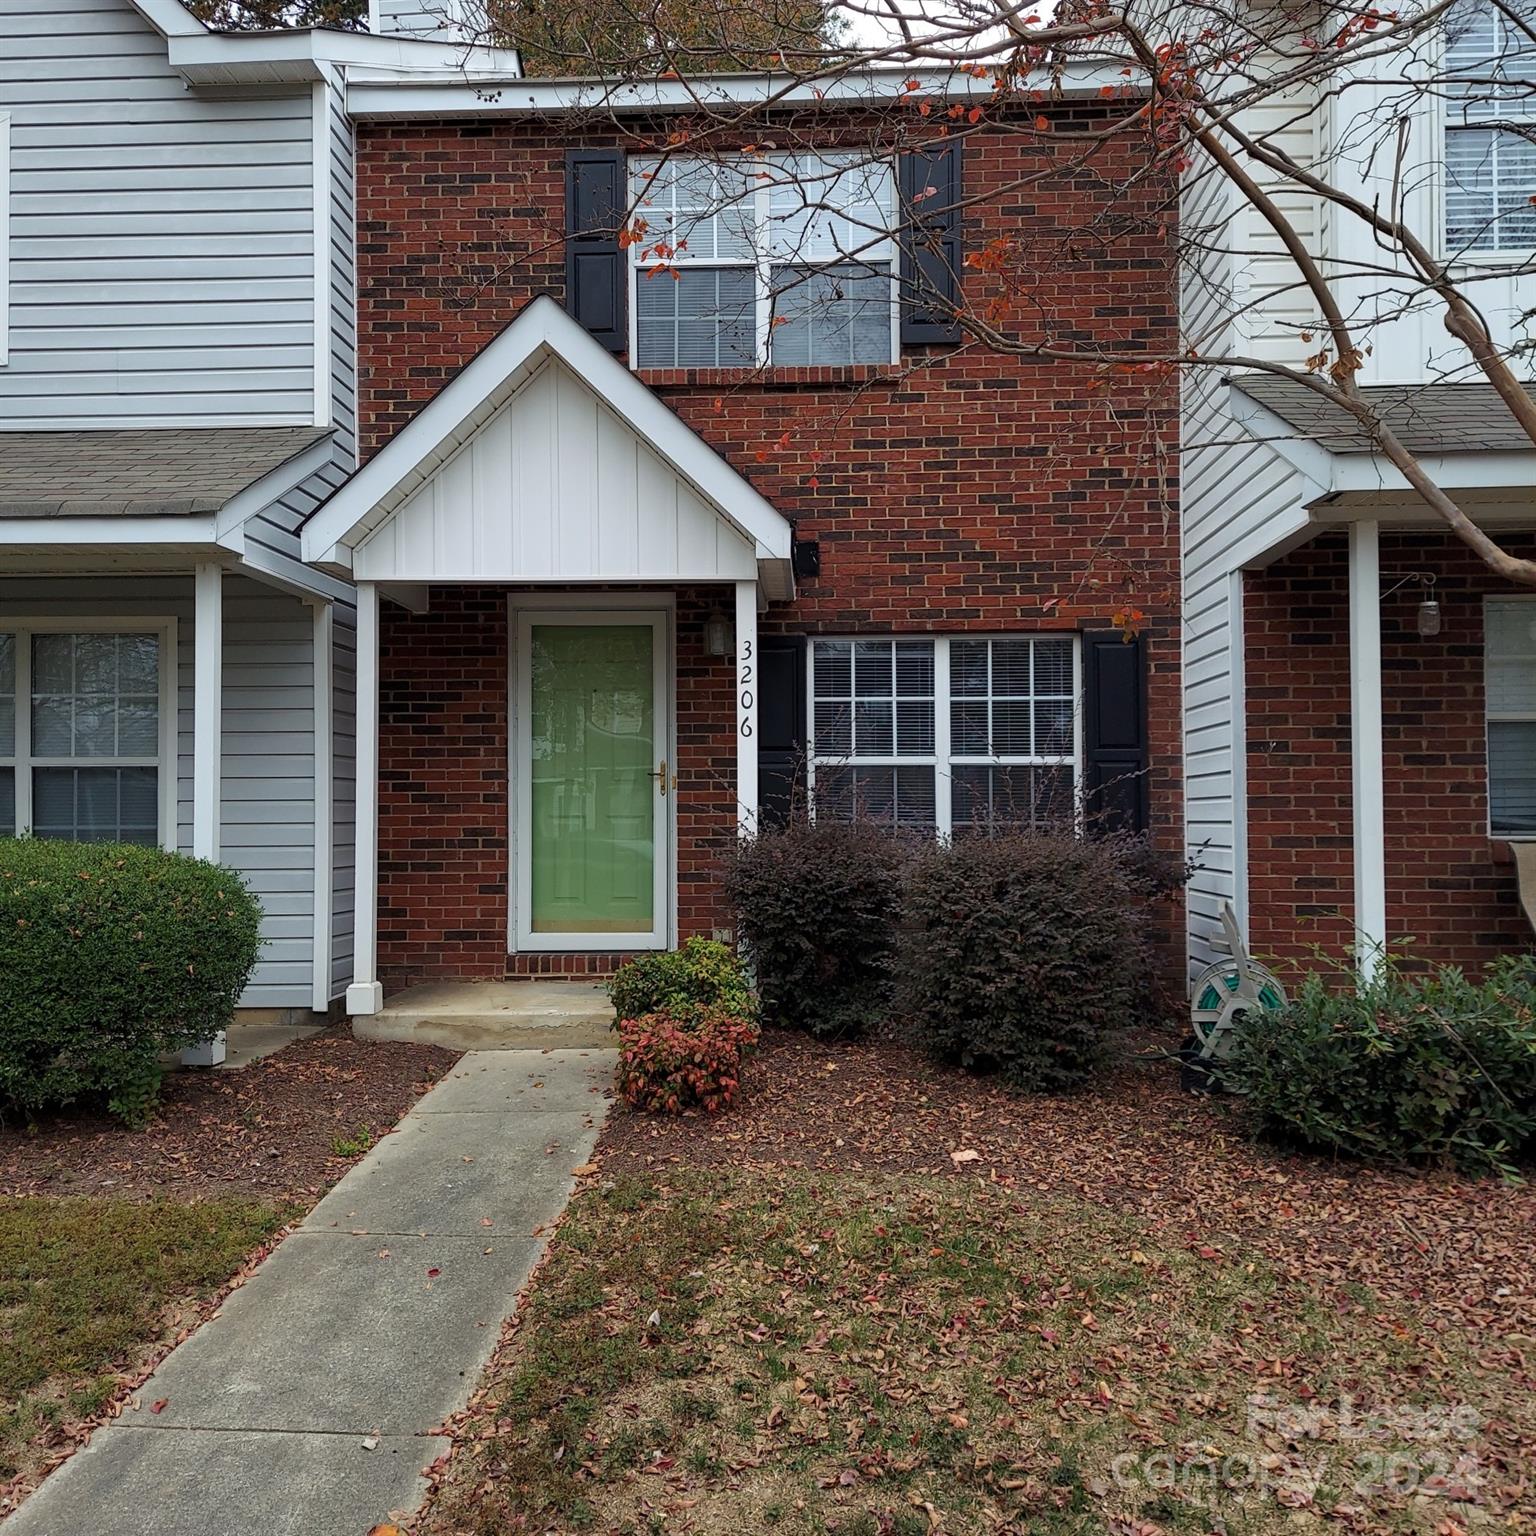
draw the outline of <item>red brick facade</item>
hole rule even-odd
[[[899,367],[641,374],[663,399],[822,549],[822,575],[764,617],[765,628],[787,632],[1019,631],[1102,628],[1128,599],[1147,613],[1152,817],[1158,840],[1177,847],[1181,830],[1176,387],[1171,380],[998,355],[974,345],[917,349]],[[364,124],[359,131],[360,390],[364,444],[375,449],[538,293],[563,294],[564,153],[572,141],[525,122]],[[506,592],[440,589],[421,618],[389,610],[385,620],[380,967],[386,986],[430,975],[491,975],[506,963]],[[1132,146],[1111,140],[1094,172],[1037,183],[1026,194],[1001,190],[1050,165],[1050,137],[997,132],[967,140],[965,195],[983,197],[970,216],[968,245],[1024,228],[1055,256],[1041,263],[1040,289],[1015,311],[1071,318],[1070,344],[1172,341],[1176,332],[1169,228],[1146,192],[1121,194]],[[730,666],[702,656],[702,616],[718,593],[679,594],[677,707],[680,744],[678,925],[684,934],[720,924],[712,866],[733,830],[734,725]],[[552,962],[519,956],[515,969],[540,970]],[[1106,241],[1106,208],[1121,222]]]
[[[1408,572],[1432,572],[1443,621],[1441,634],[1425,639],[1414,628],[1421,589],[1411,584],[1384,600],[1382,611],[1383,705],[1388,934],[1394,939],[1413,937],[1410,954],[1476,969],[1502,953],[1530,946],[1530,931],[1519,909],[1512,866],[1501,861],[1488,833],[1482,621],[1483,597],[1512,591],[1451,537],[1398,534],[1381,537],[1383,589]],[[1329,534],[1246,581],[1249,856],[1252,942],[1260,954],[1307,960],[1314,944],[1341,955],[1351,942],[1353,865],[1347,547],[1343,534]],[[1529,537],[1509,543],[1518,553],[1536,553]]]

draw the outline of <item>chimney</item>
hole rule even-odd
[[[369,30],[376,34],[447,43],[468,43],[473,41],[473,30],[470,18],[471,0],[369,0]]]

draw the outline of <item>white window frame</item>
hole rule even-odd
[[[1480,243],[1454,247],[1449,237],[1450,201],[1450,176],[1449,139],[1452,134],[1488,131],[1490,125],[1466,121],[1457,106],[1457,98],[1443,88],[1433,93],[1428,105],[1440,150],[1438,159],[1439,175],[1434,178],[1434,228],[1437,232],[1440,257],[1471,267],[1502,265],[1528,258],[1533,249],[1531,242],[1507,245]],[[1536,127],[1536,93],[1511,96],[1506,117],[1530,119]],[[1448,42],[1443,24],[1438,35],[1437,55],[1442,82],[1447,69]],[[1494,187],[1494,218],[1483,239],[1498,240],[1498,185]]]
[[[168,851],[177,850],[178,759],[177,748],[177,677],[179,666],[174,616],[20,616],[0,618],[0,632],[15,636],[16,652],[15,702],[16,712],[14,755],[0,759],[0,767],[11,767],[15,774],[15,829],[18,836],[32,835],[32,771],[38,768],[107,768],[152,767],[158,771],[158,836],[160,846]],[[156,757],[67,758],[31,755],[31,706],[32,636],[53,633],[154,634],[159,644],[158,693],[158,753]]]
[[[698,367],[738,369],[744,371],[777,367],[883,367],[900,361],[899,250],[894,229],[887,236],[888,257],[877,258],[869,248],[837,260],[803,263],[813,274],[844,264],[874,264],[879,260],[887,260],[890,268],[890,355],[874,363],[843,363],[775,364],[771,355],[774,297],[772,270],[797,263],[774,258],[766,235],[771,219],[772,179],[757,179],[751,199],[757,254],[737,258],[644,257],[649,245],[643,240],[629,245],[628,278],[628,356],[632,370],[648,371]],[[755,359],[751,362],[706,365],[639,363],[638,290],[645,273],[657,270],[690,267],[701,271],[726,269],[755,271]],[[633,154],[626,163],[626,179],[630,196],[641,210],[634,166],[642,160],[705,161],[711,157],[694,155],[665,156]],[[892,221],[896,220],[895,201],[898,195],[898,168],[892,158],[831,149],[808,152],[832,156],[845,152],[851,159],[882,160],[890,174],[893,198]],[[789,155],[739,156],[742,166],[776,167]]]
[[[11,206],[11,115],[0,111],[0,368],[9,365]]]
[[[1484,708],[1485,792],[1488,835],[1490,839],[1505,842],[1536,841],[1536,832],[1509,832],[1495,831],[1492,818],[1492,785],[1489,771],[1491,763],[1491,745],[1487,728],[1490,724],[1503,722],[1520,723],[1536,723],[1536,711],[1494,711],[1487,702],[1486,671],[1489,659],[1487,610],[1494,605],[1516,604],[1532,607],[1532,616],[1536,619],[1536,594],[1500,594],[1484,596],[1483,658],[1484,662]]]
[[[1002,767],[1072,767],[1075,803],[1081,805],[1083,777],[1082,642],[1078,631],[963,632],[946,634],[892,631],[810,635],[806,646],[807,790],[812,816],[815,812],[816,767],[932,767],[934,771],[935,829],[940,839],[953,836],[953,768],[975,766]],[[1070,641],[1072,658],[1072,753],[1068,755],[956,755],[951,752],[951,704],[953,700],[949,653],[953,642],[1020,641]],[[932,643],[934,647],[934,749],[933,754],[896,756],[818,754],[815,733],[815,647],[818,642],[899,641]]]

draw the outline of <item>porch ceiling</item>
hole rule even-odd
[[[362,582],[760,582],[767,597],[790,597],[791,524],[747,481],[550,299],[538,298],[313,515],[303,531],[305,560]]]

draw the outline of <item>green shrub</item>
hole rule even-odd
[[[826,1037],[854,1034],[889,1017],[893,1003],[894,962],[901,918],[903,872],[909,856],[907,845],[888,830],[868,823],[812,822],[801,817],[742,842],[728,859],[724,881],[743,945],[754,968],[766,1022]]]
[[[126,845],[0,840],[0,974],[5,980],[0,1016],[0,1104],[28,1113],[97,1096],[128,1123],[143,1123],[159,1090],[161,1054],[208,1041],[227,1025],[257,959],[260,908],[236,875],[217,866],[159,850]]]
[[[728,945],[694,936],[677,950],[640,956],[622,965],[607,986],[618,1020],[629,1019],[688,1004],[701,1004],[750,1020],[757,1018],[757,1002],[744,966]]]
[[[1129,1023],[1147,997],[1153,969],[1147,935],[1153,883],[1131,865],[1121,844],[1076,838],[1068,832],[1044,831],[962,839],[926,850],[913,865],[902,969],[903,1010],[918,1041],[943,1059],[998,1073],[1009,1086],[1032,1091],[1055,1091],[1077,1086],[1099,1066],[1116,1032]]]
[[[1468,1170],[1488,1173],[1529,1160],[1536,1151],[1536,956],[1502,960],[1477,984],[1453,967],[1415,975],[1388,956],[1362,985],[1340,989],[1337,976],[1309,973],[1284,1007],[1249,1014],[1241,1024],[1223,1080],[1246,1095],[1256,1131],[1289,1144],[1386,1162],[1453,1161]]]
[[[677,1114],[696,1106],[713,1116],[733,1104],[739,1089],[742,1057],[759,1038],[758,1024],[715,1007],[686,1003],[640,1016],[623,1018],[618,1025],[621,1041],[618,1084],[621,1095],[632,1106],[652,1113]]]

